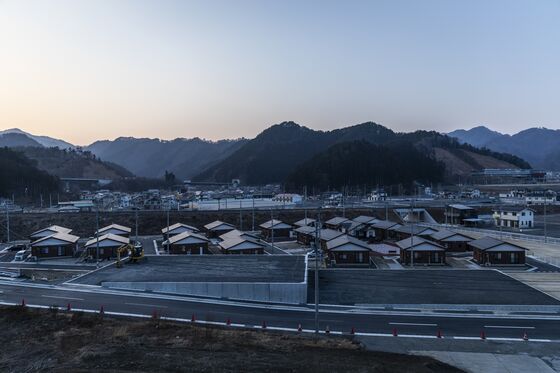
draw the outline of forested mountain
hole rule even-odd
[[[360,157],[358,149],[365,151],[370,155],[379,154],[383,151],[387,152],[387,157],[393,156],[396,162],[400,162],[399,152],[409,158],[409,167],[415,167],[415,161],[424,162],[421,169],[430,170],[426,176],[436,182],[444,176],[448,181],[455,177],[468,175],[472,172],[484,168],[504,167],[511,168],[530,168],[529,164],[518,157],[479,149],[433,131],[418,131],[410,133],[397,133],[376,123],[367,123],[330,131],[315,131],[292,122],[285,122],[269,128],[241,147],[229,157],[204,171],[193,179],[198,181],[209,180],[226,182],[239,177],[245,184],[262,184],[274,182],[288,182],[298,184],[304,172],[309,174],[309,180],[338,180],[335,174],[340,174],[349,180],[360,180],[361,176],[347,173],[344,164],[364,162],[364,157]],[[385,178],[390,179],[392,163],[382,156],[372,160],[367,160],[369,166]],[[322,175],[313,175],[313,167],[306,163],[315,156],[322,162],[331,161],[332,167],[324,167],[316,172]],[[346,156],[341,162],[332,163],[336,154]],[[403,175],[417,175],[411,170],[402,169]],[[384,145],[380,149],[362,144]],[[339,144],[346,144],[345,146],[330,148]],[[298,170],[300,166],[305,168],[306,172]],[[429,162],[434,163],[429,167],[425,166]],[[440,170],[439,162],[445,166]],[[330,174],[325,177],[325,170]],[[356,172],[357,168],[350,168]]]
[[[522,158],[528,161],[534,168],[548,170],[560,171],[560,130],[553,130],[545,128],[530,128],[513,135],[503,134],[498,132],[492,131],[485,127],[476,127],[469,130],[458,130],[448,133],[449,136],[457,138],[460,142],[471,144],[475,146],[487,148],[497,152],[506,152]]]
[[[19,137],[27,137],[30,141],[26,143],[28,144],[9,143],[2,144],[2,146],[14,147],[15,146],[40,146],[49,148],[52,147],[57,147],[61,149],[67,149],[74,148],[74,145],[62,140],[46,136],[33,135],[20,129],[16,128],[9,129],[0,131],[0,136],[13,135],[19,135]]]
[[[17,198],[23,196],[32,198],[41,194],[45,194],[58,190],[58,179],[37,168],[35,162],[27,157],[22,152],[4,147],[0,149],[0,197],[9,198],[13,196]]]
[[[157,139],[122,137],[112,141],[97,141],[84,149],[90,151],[100,159],[120,165],[138,176],[157,178],[162,177],[166,171],[171,171],[180,179],[186,179],[195,175],[214,163],[227,157],[245,143],[247,140],[225,140],[214,142],[203,140],[198,138],[186,139],[181,138],[169,141],[165,141]]]

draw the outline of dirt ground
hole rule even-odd
[[[154,319],[145,320],[118,319],[85,314],[46,310],[39,311],[20,307],[0,308],[0,338],[2,345],[0,352],[0,372],[213,372],[397,372],[462,372],[457,369],[427,357],[411,356],[367,351],[347,338],[337,337],[321,337],[316,339],[311,336],[288,335],[271,332],[238,330],[182,324]]]

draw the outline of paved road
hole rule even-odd
[[[264,322],[270,327],[296,328],[299,323],[305,329],[314,329],[314,314],[310,307],[273,307],[266,305],[250,305],[238,303],[214,301],[219,304],[178,297],[149,296],[145,294],[125,295],[121,292],[100,292],[98,288],[76,286],[70,289],[58,287],[27,287],[19,284],[0,282],[0,302],[9,303],[20,303],[23,298],[28,305],[63,306],[70,302],[74,308],[97,310],[103,305],[105,312],[151,315],[156,309],[162,316],[189,319],[194,313],[199,320],[225,322],[229,317],[232,322],[258,327]],[[332,311],[322,311],[320,315],[320,327],[323,331],[328,325],[332,331],[341,331],[347,333],[354,327],[358,333],[391,333],[395,327],[400,334],[435,336],[439,330],[447,337],[468,337],[477,338],[484,329],[488,338],[509,338],[520,339],[525,331],[529,334],[530,338],[549,339],[560,342],[560,322],[556,319],[536,318],[476,317],[432,315],[428,316],[389,314],[339,313]]]

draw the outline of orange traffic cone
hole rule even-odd
[[[355,334],[355,328],[353,327],[352,326],[350,334],[353,335]]]
[[[226,322],[226,325],[229,326],[231,325],[231,320],[229,317]]]
[[[71,305],[69,302],[67,305],[67,311],[71,311]]]
[[[437,333],[437,338],[442,338],[442,334],[440,330],[438,330]]]
[[[483,329],[480,334],[480,338],[483,340],[487,339],[486,338],[485,332]]]
[[[523,336],[523,340],[526,341],[528,341],[529,340],[527,332],[524,332]]]
[[[398,336],[397,329],[395,328],[393,328],[392,334],[395,338],[396,337]]]
[[[157,310],[154,309],[152,313],[152,319],[156,320],[158,317]]]
[[[192,323],[196,322],[195,314],[193,313],[191,317],[191,321]]]

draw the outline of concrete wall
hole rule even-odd
[[[143,291],[148,291],[160,293],[188,295],[228,299],[235,300],[254,301],[275,303],[304,304],[307,302],[307,283],[232,283],[214,282],[210,283],[178,282],[102,282],[102,287],[117,289]]]

